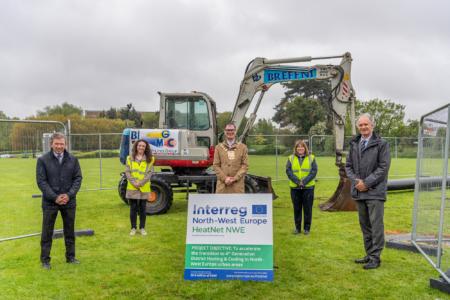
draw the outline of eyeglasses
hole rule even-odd
[[[233,132],[236,130],[234,129],[225,129],[226,132]]]

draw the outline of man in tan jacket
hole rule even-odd
[[[226,139],[215,147],[213,168],[217,176],[217,182],[216,193],[245,193],[245,178],[248,168],[248,154],[247,145],[236,141],[236,126],[232,123],[225,125],[225,133]]]

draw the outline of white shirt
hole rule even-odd
[[[232,145],[235,144],[235,139],[234,139],[231,141],[227,139],[227,143],[230,148],[231,148]]]
[[[54,155],[58,160],[61,165],[63,159],[64,153],[59,153],[53,152]]]

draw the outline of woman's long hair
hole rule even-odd
[[[296,149],[297,149],[298,146],[303,146],[301,147],[305,148],[305,156],[308,156],[310,154],[309,151],[309,150],[305,142],[303,141],[305,140],[297,140],[295,143],[295,145],[293,149],[293,154],[296,155],[298,154]]]
[[[153,156],[151,150],[150,144],[145,140],[143,139],[139,139],[133,144],[132,151],[132,160],[135,160],[135,158],[137,154],[137,147],[140,142],[141,142],[145,143],[146,147],[144,151],[144,154],[146,158],[146,162],[149,163],[151,162]]]

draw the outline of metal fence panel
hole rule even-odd
[[[308,145],[310,140],[308,135],[249,135],[246,141],[249,151],[249,156],[273,156],[273,159],[268,158],[265,162],[271,166],[270,171],[271,169],[270,175],[274,181],[286,178],[285,171],[286,158],[292,153],[295,142],[300,139],[306,141]],[[268,174],[257,174],[254,175],[268,176]]]
[[[426,258],[436,269],[449,282],[443,271],[450,267],[450,254],[448,253],[450,232],[449,228],[450,214],[449,207],[447,204],[449,197],[449,190],[447,187],[447,179],[449,175],[448,159],[450,136],[448,124],[450,111],[448,105],[423,117],[421,122],[417,160],[415,199],[413,217],[413,226],[412,239],[416,246]],[[437,180],[432,183],[423,183],[423,180],[434,176]],[[432,254],[428,254],[430,249]]]
[[[0,228],[0,238],[8,233],[25,234],[30,232],[29,228],[35,228],[31,231],[40,230],[40,200],[30,198],[34,194],[40,194],[35,182],[35,173],[36,157],[49,150],[49,137],[52,132],[65,130],[60,124],[46,123],[39,124],[5,123],[0,123],[0,167],[5,175],[0,184],[0,210],[6,212],[3,224],[13,224]],[[334,136],[282,135],[250,135],[247,140],[250,157],[250,171],[256,175],[271,176],[273,180],[286,180],[285,167],[287,158],[292,152],[296,140],[300,139],[305,140],[318,159],[319,167],[318,179],[323,180],[338,180],[338,173],[334,163]],[[82,168],[83,178],[82,191],[91,190],[116,189],[120,174],[124,169],[119,160],[119,150],[121,133],[97,133],[95,134],[68,134],[68,141],[71,153],[78,157]],[[415,145],[415,139],[401,138],[389,138],[391,148],[395,149],[395,157],[401,158],[406,153],[404,149],[409,149]],[[15,205],[11,205],[10,200],[20,198],[29,206],[24,210],[17,210]],[[412,171],[399,170],[397,175],[394,167],[389,176],[413,177]],[[26,217],[31,209],[37,215],[33,221]],[[252,170],[254,164],[258,164],[257,171]],[[30,226],[20,219],[28,219]],[[346,148],[351,137],[346,137]]]
[[[32,195],[41,193],[36,184],[35,174],[36,166],[36,158],[43,152],[43,138],[44,134],[58,131],[63,132],[66,130],[62,123],[41,121],[37,122],[16,120],[1,120],[0,125],[0,168],[2,176],[0,183],[0,240],[7,238],[33,233],[40,232],[41,228],[41,203],[40,199],[33,199]]]

